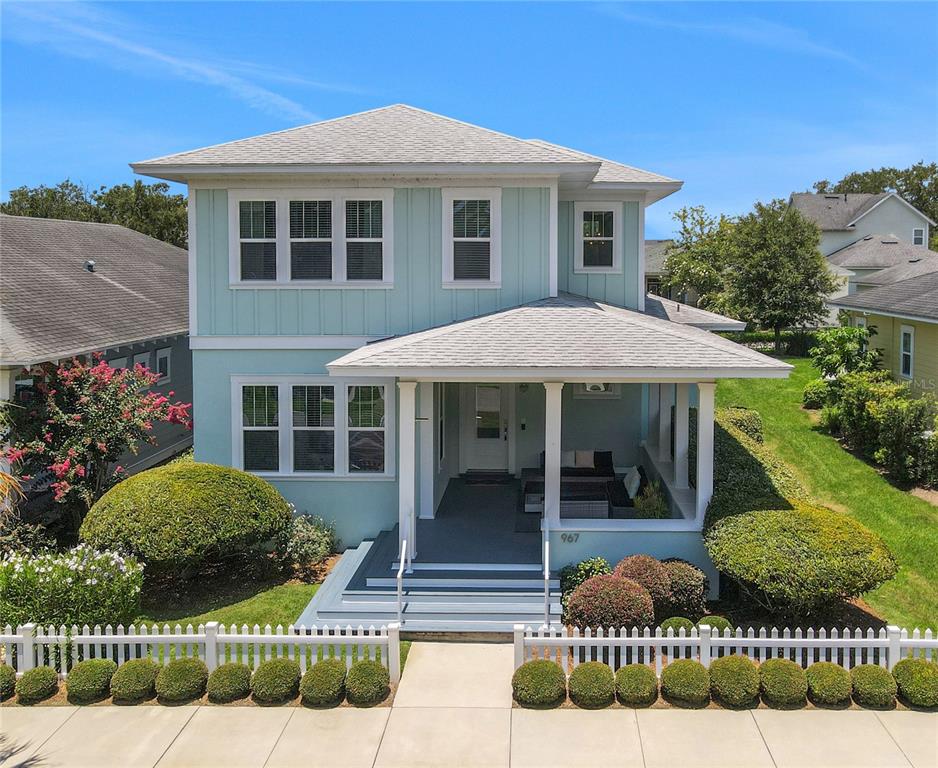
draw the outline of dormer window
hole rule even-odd
[[[576,231],[574,272],[616,273],[621,271],[621,204],[576,202],[574,208]]]
[[[925,245],[925,228],[914,228],[912,232],[912,239],[913,245],[918,245],[920,246]]]
[[[466,287],[499,287],[501,278],[500,232],[501,228],[501,189],[470,188],[466,189],[443,189],[443,283],[445,287],[457,288]]]

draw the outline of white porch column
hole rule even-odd
[[[648,445],[652,446],[657,444],[658,436],[658,424],[660,400],[660,391],[658,383],[648,383],[648,417],[647,440]]]
[[[559,525],[560,521],[561,452],[562,396],[563,382],[545,382],[546,396],[545,425],[545,472],[544,513],[545,521],[551,526]]]
[[[661,462],[671,462],[671,431],[672,407],[674,400],[674,384],[660,383],[659,390],[658,449],[658,457]]]
[[[419,436],[420,477],[418,510],[420,518],[429,519],[434,518],[433,498],[434,476],[434,423],[433,419],[434,407],[434,384],[430,382],[419,382],[419,411],[417,420]]]
[[[401,543],[406,539],[408,543],[408,552],[411,559],[416,556],[415,529],[415,507],[416,413],[415,406],[417,382],[412,381],[399,381],[399,455],[398,459],[399,475],[399,552]]]
[[[688,476],[689,420],[689,385],[685,383],[678,383],[675,388],[674,437],[674,480],[676,488],[688,488]]]
[[[697,441],[696,511],[698,520],[702,520],[712,495],[713,485],[714,403],[715,384],[711,382],[698,382]]]

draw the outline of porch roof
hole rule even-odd
[[[787,377],[791,366],[698,328],[566,293],[485,315],[365,345],[331,362],[327,367],[332,374],[460,381],[476,380],[497,381],[695,381],[719,378],[766,378]]]

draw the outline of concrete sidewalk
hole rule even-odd
[[[128,766],[188,766],[329,768],[451,766],[569,768],[580,766],[729,766],[793,768],[848,766],[937,768],[938,764],[938,714],[898,711],[747,711],[658,709],[585,711],[576,709],[538,711],[511,709],[510,681],[512,648],[506,645],[414,643],[394,706],[369,710],[190,706],[181,707],[139,706],[0,708],[0,766]]]

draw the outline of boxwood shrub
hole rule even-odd
[[[67,675],[66,682],[67,695],[70,702],[80,704],[92,703],[106,699],[110,694],[110,681],[117,668],[117,664],[109,659],[87,659],[74,665]]]
[[[15,689],[18,703],[28,705],[40,702],[56,694],[58,690],[58,674],[54,668],[47,666],[40,666],[26,671],[16,682]]]
[[[208,670],[204,662],[197,658],[180,658],[171,661],[160,669],[155,682],[155,689],[159,700],[168,703],[177,703],[191,701],[202,697],[205,693],[208,677]]]
[[[144,560],[150,571],[191,571],[206,561],[229,555],[271,539],[287,528],[292,518],[290,507],[272,485],[254,475],[232,468],[194,462],[182,462],[162,466],[133,475],[115,486],[93,505],[80,528],[81,538],[94,546],[130,552]]]
[[[262,662],[252,676],[250,685],[253,698],[260,703],[269,704],[281,703],[294,699],[298,695],[301,674],[299,663],[294,660],[286,658],[279,658]]]
[[[354,663],[348,671],[346,678],[346,695],[349,703],[361,707],[373,706],[384,701],[390,693],[389,673],[379,662],[370,660],[362,660]]]
[[[121,664],[110,679],[110,693],[114,701],[128,703],[135,703],[147,700],[153,697],[156,692],[155,685],[156,679],[161,669],[160,665],[149,659],[136,659]]]
[[[662,696],[669,702],[680,707],[698,708],[706,706],[710,699],[710,677],[707,669],[701,664],[695,660],[685,659],[669,663],[662,671],[660,688]]]
[[[755,442],[760,443],[764,442],[764,429],[761,414],[756,410],[740,406],[730,406],[720,409],[720,414],[724,422],[733,426]]]
[[[669,607],[670,593],[670,578],[667,570],[663,564],[655,558],[647,555],[640,554],[626,557],[617,564],[613,572],[618,577],[635,581],[647,590],[651,597],[656,615],[665,615]]]
[[[806,674],[800,665],[788,659],[775,658],[764,661],[760,666],[760,683],[763,700],[771,707],[780,708],[789,708],[801,706],[805,703],[808,687]]]
[[[678,636],[683,628],[685,635],[689,635],[691,631],[695,626],[691,620],[684,617],[674,616],[663,621],[658,625],[663,635],[667,635],[669,629],[673,630],[673,635]]]
[[[714,634],[718,633],[722,636],[727,628],[732,632],[735,628],[730,620],[722,616],[713,614],[704,616],[697,622],[698,630],[701,625],[709,625],[712,629]]]
[[[251,669],[243,663],[231,662],[220,665],[210,673],[207,683],[207,694],[210,701],[217,704],[228,703],[246,698],[251,692]]]
[[[16,674],[12,666],[5,664],[0,664],[0,701],[4,701],[9,699],[15,694]]]
[[[907,658],[898,662],[893,669],[893,674],[898,686],[898,692],[904,702],[912,706],[927,708],[938,707],[938,663],[919,658]]]
[[[695,620],[706,611],[706,599],[709,588],[709,583],[707,577],[702,570],[684,560],[676,559],[671,559],[661,562],[668,574],[669,580],[669,594],[667,614],[674,616],[688,616]]]
[[[854,667],[850,671],[852,684],[853,700],[858,704],[869,707],[880,708],[891,708],[895,702],[897,691],[897,684],[891,673],[884,668],[877,665],[865,664]]]
[[[832,662],[819,662],[809,666],[806,673],[809,695],[813,703],[822,706],[841,706],[850,702],[852,687],[850,675],[846,669]]]
[[[829,388],[828,384],[825,380],[818,378],[808,382],[804,388],[802,399],[803,406],[807,409],[816,410],[823,408],[827,404],[829,393]]]
[[[601,662],[587,662],[577,666],[570,675],[568,682],[569,695],[572,702],[581,708],[596,709],[608,706],[615,701],[615,675],[609,666]]]
[[[646,589],[634,581],[610,574],[594,576],[575,589],[568,599],[567,610],[568,621],[579,628],[625,628],[654,626],[654,608],[651,596]]]
[[[520,706],[535,708],[557,707],[566,699],[566,676],[560,665],[551,660],[539,659],[524,663],[514,673],[512,679],[513,698]]]
[[[303,676],[300,685],[300,692],[302,701],[306,706],[323,707],[330,707],[339,705],[345,697],[346,689],[346,664],[340,659],[325,659],[311,666]]]
[[[630,707],[648,707],[655,703],[658,697],[658,681],[654,672],[650,667],[640,664],[631,664],[618,668],[615,677],[617,698],[623,704]]]
[[[713,660],[709,668],[711,692],[715,700],[732,707],[749,707],[757,701],[760,689],[760,678],[758,669],[748,657],[734,654]]]

